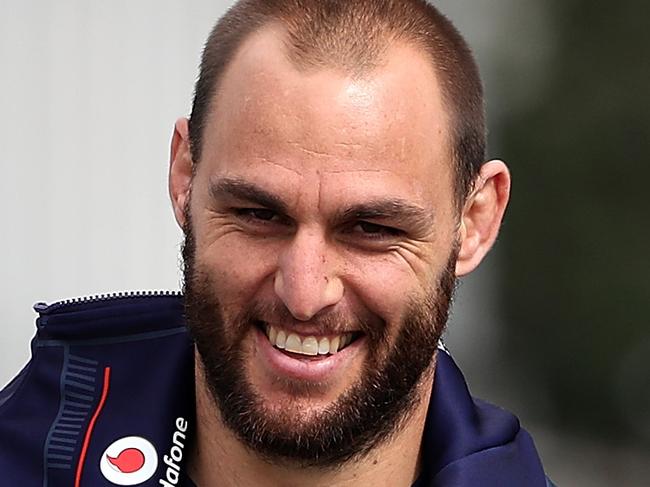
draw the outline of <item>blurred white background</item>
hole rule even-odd
[[[32,303],[124,290],[179,289],[178,255],[181,238],[168,202],[166,181],[170,135],[176,117],[188,115],[201,49],[212,24],[231,2],[226,1],[96,0],[0,0],[0,186],[2,234],[0,241],[0,388],[29,360],[29,342],[35,330]],[[555,47],[544,15],[543,2],[531,0],[444,0],[436,3],[452,18],[476,51],[486,84],[490,120],[495,121],[502,112],[535,96],[535,85],[543,82],[543,61]],[[468,375],[474,391],[496,402],[505,400],[526,421],[525,411],[517,410],[518,396],[501,377],[499,357],[499,311],[495,299],[499,283],[498,248],[480,271],[461,286],[447,342]],[[550,474],[560,485],[641,485],[647,474],[632,452],[611,452],[601,445],[586,444],[533,424],[532,428]],[[522,91],[497,83],[493,73],[505,63],[522,73]],[[491,144],[498,146],[499,133],[491,133]],[[585,459],[595,463],[585,470]]]
[[[168,144],[175,119],[188,114],[202,45],[212,23],[224,10],[227,2],[117,1],[45,1],[1,0],[0,19],[0,148],[3,237],[0,241],[1,256],[0,320],[3,333],[0,358],[0,383],[5,384],[28,357],[28,342],[34,331],[32,303],[130,289],[178,289],[178,246],[181,238],[172,216],[166,190]]]

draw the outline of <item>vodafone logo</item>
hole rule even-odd
[[[156,471],[158,464],[157,452],[151,443],[142,437],[131,436],[119,439],[112,443],[103,453],[100,462],[100,469],[105,478],[114,484],[123,486],[138,485],[150,479]]]

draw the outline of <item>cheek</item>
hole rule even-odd
[[[234,234],[229,234],[209,243],[206,240],[205,245],[200,245],[197,252],[197,259],[200,263],[203,270],[211,275],[216,286],[219,299],[225,309],[235,306],[239,307],[244,303],[249,302],[259,294],[261,288],[268,287],[272,288],[272,279],[275,267],[274,250],[268,246],[246,244],[246,239]]]
[[[420,277],[414,273],[412,269],[394,256],[384,256],[375,258],[349,259],[346,271],[345,280],[351,296],[390,326],[401,321],[412,297],[421,295],[423,291],[422,283]]]

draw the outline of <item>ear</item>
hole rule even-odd
[[[180,227],[184,229],[185,221],[185,214],[186,206],[189,201],[192,178],[192,161],[190,149],[188,122],[187,118],[179,118],[175,124],[171,144],[170,156],[169,179],[168,183],[170,196],[176,220]]]
[[[476,181],[474,189],[464,205],[460,225],[460,248],[456,266],[456,275],[460,277],[469,273],[476,268],[488,252],[496,240],[509,198],[511,177],[507,167],[504,162],[497,160],[486,162],[482,167]]]

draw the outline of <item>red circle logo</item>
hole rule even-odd
[[[121,472],[124,473],[132,473],[141,469],[145,463],[145,458],[143,452],[136,448],[128,448],[123,450],[115,457],[107,455],[107,459],[111,465]]]
[[[125,486],[138,485],[147,481],[154,475],[158,465],[158,459],[156,450],[150,442],[142,437],[131,436],[118,439],[106,448],[100,460],[100,470],[104,477],[113,484]]]

